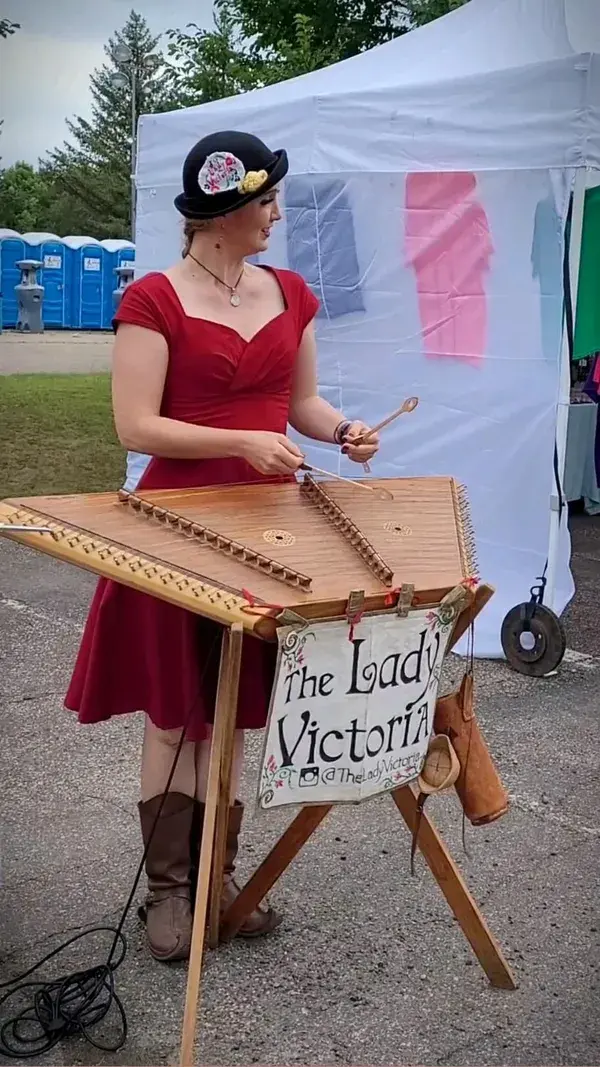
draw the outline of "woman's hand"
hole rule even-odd
[[[289,475],[295,473],[304,461],[304,456],[298,447],[283,434],[265,431],[242,431],[241,438],[240,455],[261,474],[268,475]]]
[[[351,460],[355,462],[365,463],[372,459],[379,449],[379,438],[376,433],[363,444],[359,444],[353,445],[353,440],[363,435],[369,431],[369,427],[365,424],[359,421],[354,421],[350,426],[344,436],[344,443],[341,451]]]

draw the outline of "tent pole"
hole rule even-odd
[[[574,179],[571,224],[569,247],[569,269],[571,302],[573,322],[573,336],[575,331],[585,196],[587,181],[587,168],[583,166],[576,170]],[[563,327],[560,357],[559,380],[556,425],[556,443],[559,478],[561,496],[564,477],[571,383],[570,366],[570,348],[566,320]],[[556,587],[562,518],[566,516],[567,503],[563,496],[562,506],[558,496],[558,487],[554,484],[551,496],[551,506],[547,578],[545,602],[549,608],[556,611]]]

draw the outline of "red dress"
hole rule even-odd
[[[302,334],[318,309],[318,302],[299,275],[283,270],[273,270],[282,290],[286,308],[247,342],[233,328],[186,315],[169,280],[161,273],[151,273],[127,287],[115,320],[150,328],[164,335],[170,354],[160,414],[180,421],[220,428],[286,432],[293,370]],[[101,722],[119,714],[144,710],[159,729],[187,728],[187,739],[204,740],[213,717],[222,630],[217,623],[103,578],[95,592],[65,703],[85,723]],[[153,458],[140,481],[138,490],[178,488],[262,481],[263,476],[242,459],[180,460]],[[258,728],[265,725],[274,673],[275,646],[244,637],[237,725],[241,728]]]

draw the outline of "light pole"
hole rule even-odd
[[[141,75],[147,74],[151,75],[156,69],[160,62],[160,58],[156,53],[150,52],[136,57],[129,46],[123,42],[119,42],[113,52],[113,59],[119,69],[111,75],[111,83],[115,88],[124,89],[129,87],[131,107],[131,155],[130,159],[131,205],[131,239],[135,240],[136,212],[136,182],[137,144],[137,121],[138,117],[137,102],[138,83]]]

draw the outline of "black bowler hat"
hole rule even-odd
[[[183,192],[176,197],[174,203],[180,214],[189,219],[212,219],[228,214],[271,189],[284,177],[288,169],[287,153],[282,149],[273,152],[258,138],[250,134],[233,131],[224,131],[212,134],[200,140],[190,151],[183,165]]]

